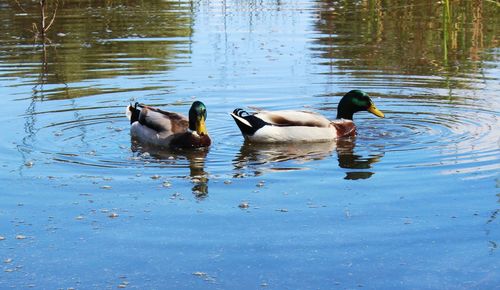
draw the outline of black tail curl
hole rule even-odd
[[[248,136],[254,135],[256,131],[265,126],[270,124],[252,114],[251,114],[244,110],[240,108],[238,108],[233,111],[233,114],[247,121],[247,123],[242,122],[235,117],[233,116],[233,118],[243,135],[250,135]]]
[[[142,105],[137,102],[136,102],[133,107],[130,103],[129,110],[131,113],[130,124],[131,124],[139,120],[140,111],[142,111],[137,107],[142,107]]]
[[[234,110],[233,113],[234,114],[240,117],[243,117],[251,115],[246,111],[240,108],[238,108]]]

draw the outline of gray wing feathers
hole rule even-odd
[[[283,126],[297,126],[320,127],[329,127],[331,122],[331,121],[321,115],[317,113],[306,111],[300,111],[284,110],[282,111],[264,111],[258,112],[255,116],[271,124]]]
[[[187,132],[189,125],[188,119],[183,116],[176,113],[163,111],[155,108],[144,106],[141,111],[139,118],[139,123],[152,129],[160,133],[169,133],[174,134]]]

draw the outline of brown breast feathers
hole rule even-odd
[[[333,122],[331,123],[335,128],[337,132],[337,137],[352,137],[356,135],[356,128],[355,124],[351,121],[342,121],[340,122]]]
[[[187,133],[177,134],[175,135],[170,144],[171,148],[184,149],[196,148],[209,147],[211,144],[211,140],[209,136],[207,135],[201,135],[193,134],[190,132],[185,132]]]

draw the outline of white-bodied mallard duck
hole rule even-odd
[[[352,120],[354,113],[361,111],[367,111],[379,117],[383,118],[385,114],[378,110],[368,95],[368,94],[360,90],[351,90],[340,100],[337,110],[337,119],[332,121],[317,113],[306,111],[283,110],[281,111],[261,111],[251,114],[241,109],[235,109],[231,115],[234,119],[245,139],[251,142],[270,143],[299,142],[319,142],[330,141],[340,137],[355,136],[356,132],[356,127]]]
[[[126,112],[127,116],[130,120],[131,126],[130,132],[132,137],[142,142],[157,146],[173,148],[184,148],[182,149],[207,147],[211,145],[211,140],[208,134],[205,123],[207,113],[205,105],[199,101],[194,101],[189,111],[189,119],[177,113],[164,111],[156,108],[137,103],[133,106],[129,105]]]

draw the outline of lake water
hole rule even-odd
[[[500,86],[499,5],[492,1],[374,1],[81,1],[62,1],[44,48],[33,38],[32,23],[38,21],[37,1],[18,5],[13,1],[0,1],[0,130],[0,288],[73,289],[383,289],[498,289],[500,282],[499,223],[500,201]],[[234,108],[310,109],[333,119],[340,96],[352,89],[364,89],[387,116],[381,120],[365,112],[355,115],[358,137],[331,143],[260,146],[245,143],[229,114]],[[202,100],[208,108],[208,129],[214,143],[208,151],[176,153],[132,146],[124,108],[136,101],[185,114],[194,99]]]

